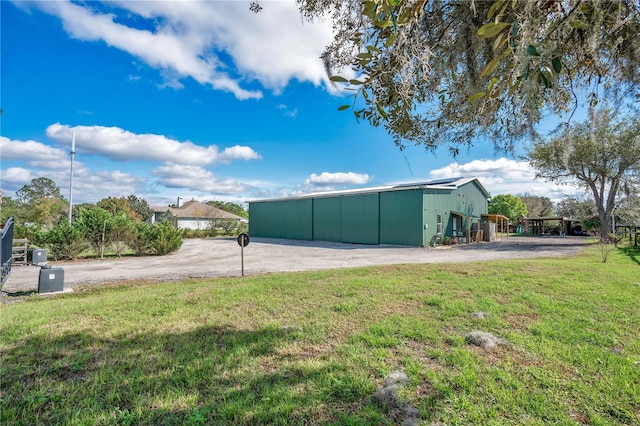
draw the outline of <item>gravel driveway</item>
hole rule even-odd
[[[254,238],[244,250],[244,275],[250,275],[290,271],[315,270],[389,264],[468,262],[506,259],[567,256],[579,252],[586,243],[585,237],[509,237],[496,242],[427,248],[381,245],[376,246],[310,241]],[[241,250],[236,239],[187,239],[177,252],[166,256],[134,257],[103,260],[87,260],[60,262],[52,261],[50,265],[63,268],[65,288],[138,279],[167,280],[241,275]],[[37,291],[40,266],[15,266],[2,289],[2,298],[24,292]]]

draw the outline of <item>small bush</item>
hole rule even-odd
[[[38,245],[42,245],[44,242],[37,240],[42,238],[43,232],[40,227],[35,225],[31,226],[22,225],[14,224],[14,232],[13,239],[19,239],[26,238],[29,242]]]
[[[57,260],[71,260],[77,258],[83,251],[87,249],[89,245],[85,238],[85,234],[82,228],[70,224],[66,221],[63,221],[46,232],[41,232],[41,237],[36,238],[36,242],[42,241],[43,245],[47,247],[50,256]]]
[[[131,238],[133,231],[134,223],[131,218],[122,212],[112,217],[111,222],[111,234],[110,238],[114,249],[118,257],[121,257],[122,253],[127,246],[127,243]]]
[[[133,231],[130,236],[127,244],[134,252],[138,256],[142,256],[152,254],[154,253],[154,231],[152,226],[146,222],[136,222],[133,226]]]
[[[608,258],[609,254],[616,249],[620,241],[620,237],[612,233],[605,236],[603,234],[602,236],[594,235],[598,240],[601,257],[603,263],[606,263]]]
[[[84,230],[87,239],[96,254],[101,258],[103,258],[106,247],[110,244],[112,220],[112,215],[107,211],[98,207],[92,208],[84,208],[80,210],[80,214],[78,220],[74,223]]]
[[[167,221],[164,221],[153,226],[153,251],[158,255],[165,255],[176,251],[181,247],[183,242],[181,230],[175,228],[171,222]]]

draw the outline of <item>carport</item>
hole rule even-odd
[[[559,222],[560,226],[560,235],[569,235],[571,228],[571,223],[576,222],[582,222],[579,220],[574,219],[570,219],[563,217],[531,217],[529,218],[524,218],[525,232],[526,232],[532,235],[544,235],[545,223],[553,221]]]
[[[498,234],[500,234],[500,240],[505,235],[508,237],[509,218],[503,215],[497,214],[482,214],[481,217],[483,223],[484,237],[484,241],[491,241],[491,235],[490,228],[489,224],[495,224],[496,239]]]

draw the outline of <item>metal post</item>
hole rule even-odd
[[[75,131],[74,129],[72,140],[72,146],[70,154],[71,155],[70,178],[70,189],[69,204],[68,221],[70,225],[72,222],[73,194],[73,169],[75,153]]]
[[[244,277],[244,246],[248,245],[249,243],[249,236],[245,233],[240,233],[242,234],[238,235],[237,241],[241,248],[241,276]]]

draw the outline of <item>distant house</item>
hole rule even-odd
[[[246,221],[246,219],[236,215],[217,208],[211,205],[196,201],[189,201],[176,207],[158,206],[152,206],[154,213],[151,219],[152,224],[161,220],[170,213],[176,227],[182,229],[202,230],[206,229],[210,229],[221,226],[226,223],[236,225]]]
[[[249,236],[256,237],[327,241],[366,244],[390,244],[416,246],[434,245],[446,238],[455,238],[459,242],[477,241],[482,234],[478,232],[482,215],[487,214],[489,193],[476,178],[453,178],[426,182],[309,194],[295,197],[249,201],[250,220]]]

